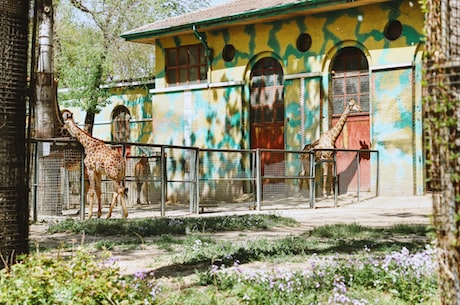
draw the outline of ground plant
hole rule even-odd
[[[354,224],[321,226],[302,234],[268,238],[250,238],[255,231],[296,225],[294,220],[274,215],[252,215],[237,216],[176,218],[160,221],[177,229],[177,233],[165,232],[155,219],[145,220],[138,219],[120,220],[67,221],[49,226],[49,232],[78,232],[103,236],[92,245],[88,243],[70,248],[45,249],[36,246],[34,253],[9,266],[0,272],[0,304],[214,304],[284,304],[439,304],[438,300],[434,253],[427,226],[417,225],[400,225],[388,228],[373,228]],[[135,242],[157,247],[167,258],[162,268],[141,268],[129,274],[122,273],[111,251]],[[214,232],[237,231],[236,239],[232,240],[217,236]],[[133,231],[141,223],[143,228]]]

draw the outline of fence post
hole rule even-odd
[[[161,216],[165,216],[165,205],[167,193],[167,173],[166,156],[165,147],[161,145],[161,201],[160,206]]]
[[[379,170],[380,172],[379,163],[379,151],[376,151],[377,157],[376,156],[377,160],[377,164],[376,177],[377,175],[376,180],[376,197],[380,196],[379,195]]]
[[[333,169],[333,175],[332,180],[334,184],[334,207],[338,207],[338,186],[337,167],[337,151],[338,150],[334,149],[333,154],[333,165],[332,163]]]
[[[310,208],[315,208],[316,185],[316,174],[315,170],[316,166],[315,161],[316,163],[314,152],[309,151],[309,155],[310,161],[309,176],[309,180],[310,200]]]
[[[198,166],[199,162],[198,157],[198,151],[199,150],[196,149],[192,150],[192,155],[190,158],[190,176],[191,180],[190,205],[190,213],[194,213],[198,214],[199,189],[198,170]]]
[[[35,142],[34,153],[34,174],[33,185],[34,183],[33,190],[33,218],[34,222],[37,222],[38,218],[37,212],[38,196],[38,146],[38,142]]]
[[[85,192],[85,178],[84,159],[84,153],[85,152],[81,151],[81,156],[80,175],[80,219],[82,222],[85,218]]]
[[[361,181],[360,172],[360,163],[359,161],[360,157],[360,153],[362,153],[358,151],[356,155],[357,173],[357,202],[360,202],[360,179]]]
[[[256,207],[259,212],[261,210],[262,192],[262,186],[261,167],[261,153],[259,148],[257,148],[256,151]]]

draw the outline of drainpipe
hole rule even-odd
[[[201,33],[197,31],[196,26],[194,24],[192,28],[195,35],[200,41],[205,48],[205,53],[207,61],[208,69],[208,78],[207,76],[208,81],[208,85],[210,84],[211,80],[211,73],[212,69],[211,65],[212,61],[212,49],[210,48],[209,47],[205,39]]]

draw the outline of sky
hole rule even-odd
[[[210,0],[210,4],[211,6],[223,4],[232,1],[230,0]]]

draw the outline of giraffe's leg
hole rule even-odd
[[[89,207],[88,218],[91,218],[92,216],[93,207],[95,191],[93,188],[91,188],[88,190],[89,200]]]
[[[109,208],[109,211],[107,215],[107,219],[109,219],[111,217],[112,211],[117,202],[117,198],[118,196],[117,192],[114,192],[111,204]]]
[[[304,177],[310,176],[310,157],[308,154],[305,159],[305,157],[301,160],[302,162],[302,168],[299,174],[299,176],[306,176]],[[308,179],[300,179],[299,186],[300,189],[303,189],[304,184],[306,184],[306,190],[308,193],[310,186],[310,180]]]
[[[137,189],[137,204],[141,204],[141,195],[142,187],[143,183],[142,182],[138,182],[136,183]]]
[[[98,204],[98,211],[97,215],[99,219],[100,218],[102,214],[102,210],[101,193],[101,181],[102,177],[101,174],[95,174],[95,190],[97,198]]]
[[[325,194],[328,196],[333,194],[333,176],[332,171],[333,163],[331,162],[326,162],[327,167],[326,172]]]
[[[94,172],[89,170],[88,171],[89,187],[88,191],[89,199],[89,207],[88,218],[91,218],[92,216],[94,200],[95,190],[95,179]]]
[[[326,186],[325,188],[326,180],[327,180],[325,175],[326,175],[327,170],[325,162],[321,161],[322,162],[317,163],[315,169],[316,173],[316,177],[315,179],[317,187],[316,188],[315,193],[316,193],[318,197],[324,197]]]
[[[142,190],[143,196],[145,200],[145,203],[148,204],[149,204],[149,199],[148,195],[149,191],[149,186],[147,181],[143,182],[142,186]]]
[[[125,189],[119,182],[115,181],[114,180],[115,186],[115,191],[113,197],[112,202],[110,206],[109,211],[106,218],[110,218],[113,210],[119,199],[120,200],[123,212],[123,218],[127,218],[128,217],[128,213],[126,204],[125,195]]]
[[[121,206],[123,211],[123,218],[127,218],[128,216],[128,211],[126,203],[126,196],[125,189],[122,185],[118,190],[118,198],[119,198],[121,202]]]

